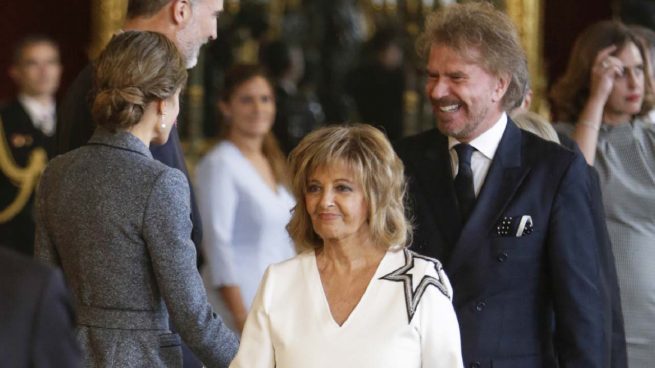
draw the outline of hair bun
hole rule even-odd
[[[92,111],[97,124],[102,125],[115,125],[125,128],[133,125],[138,122],[141,118],[145,109],[146,99],[144,94],[138,87],[111,88],[102,89],[97,92]]]
[[[174,95],[185,83],[187,76],[185,60],[173,42],[164,35],[155,32],[143,31],[126,31],[114,36],[95,62],[95,80],[96,96],[92,110],[93,118],[97,124],[113,131],[127,129],[141,121],[148,106],[155,101],[162,101]]]
[[[124,88],[112,88],[111,90],[114,95],[118,98],[122,99],[125,103],[133,105],[144,105],[145,101],[145,96],[143,92],[137,87],[126,87]]]

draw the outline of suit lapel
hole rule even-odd
[[[488,244],[488,239],[493,228],[516,191],[530,169],[522,164],[521,139],[521,131],[514,124],[510,119],[498,147],[473,210],[461,233],[449,262],[449,269],[451,274],[467,260],[467,255],[478,247]]]
[[[416,174],[422,193],[426,193],[424,200],[429,201],[428,206],[435,220],[437,228],[445,241],[448,249],[439,250],[440,255],[451,250],[457,240],[460,229],[458,210],[455,198],[450,158],[447,137],[434,130],[434,135],[430,136],[422,153]],[[437,244],[430,244],[430,246],[437,246]]]

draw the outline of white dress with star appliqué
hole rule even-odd
[[[346,321],[340,326],[333,320],[321,282],[314,251],[305,252],[287,261],[270,266],[264,275],[247,320],[238,353],[230,368],[262,368],[266,367],[289,368],[400,368],[462,368],[462,362],[458,322],[452,304],[452,288],[439,262],[404,249],[387,251],[361,299]]]

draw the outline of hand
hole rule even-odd
[[[591,70],[590,87],[590,99],[597,99],[602,102],[603,107],[613,88],[615,77],[620,76],[623,72],[623,64],[621,60],[611,54],[616,51],[617,47],[613,45],[599,51],[595,59]]]
[[[239,286],[233,285],[228,286],[221,286],[218,290],[232,315],[234,323],[234,327],[238,330],[237,332],[241,333],[243,329],[247,315],[247,311],[244,303],[241,294]]]
[[[245,325],[247,314],[242,314],[244,315],[233,315],[235,328],[237,329],[239,334],[242,334]]]

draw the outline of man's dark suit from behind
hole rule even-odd
[[[69,294],[60,271],[34,261],[7,249],[0,247],[0,367],[7,368],[49,367],[56,368],[74,368],[80,366],[81,354],[74,335],[74,317]]]

